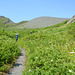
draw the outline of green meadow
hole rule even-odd
[[[67,21],[60,23],[59,24],[48,27],[43,28],[31,29],[25,29],[27,28],[21,29],[16,29],[15,26],[12,30],[12,27],[6,28],[1,28],[0,31],[0,71],[3,72],[7,72],[9,69],[14,63],[14,62],[16,59],[20,54],[21,53],[19,47],[21,47],[25,49],[26,53],[25,65],[25,69],[23,70],[22,75],[75,75],[75,22],[73,23],[67,24],[66,25]],[[15,33],[18,32],[19,34],[19,38],[17,43],[15,43]]]
[[[11,68],[9,67],[12,67],[16,59],[21,53],[20,49],[19,48],[15,42],[14,37],[14,33],[9,32],[3,29],[0,29],[0,73],[3,72],[9,72],[7,71]]]
[[[67,24],[66,25],[67,21],[64,22],[53,26],[52,26],[44,28],[37,29],[27,30],[23,32],[23,36],[22,38],[18,40],[18,45],[19,45],[25,49],[26,51],[26,57],[27,57],[25,61],[25,69],[24,69],[22,74],[25,75],[74,75],[75,73],[75,23]]]

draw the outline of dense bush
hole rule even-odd
[[[11,64],[10,65],[14,63],[15,58],[17,58],[20,54],[21,52],[14,40],[14,39],[6,35],[8,34],[7,31],[3,30],[0,30],[0,71],[8,71],[8,67],[10,67],[7,65]]]

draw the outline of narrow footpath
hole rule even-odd
[[[5,75],[22,75],[22,71],[24,68],[25,55],[25,53],[24,49],[20,47],[21,51],[21,54],[18,58],[13,67],[9,70],[8,74]]]

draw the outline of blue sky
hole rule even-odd
[[[10,18],[12,21],[17,23],[18,22],[22,21],[29,20],[39,17],[44,16],[52,17],[67,18],[71,18],[74,14],[75,16],[75,0],[0,0],[0,16],[4,16]]]

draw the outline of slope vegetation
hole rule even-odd
[[[22,32],[20,32],[20,33],[22,37],[23,38],[19,39],[18,44],[19,45],[24,48],[25,48],[26,52],[27,52],[26,54],[27,58],[25,62],[25,66],[26,66],[22,74],[23,75],[75,75],[75,23],[66,24],[67,22],[66,20],[65,22],[55,25],[48,27],[37,29],[26,30],[22,30]],[[22,33],[24,34],[21,34]]]
[[[26,51],[26,58],[27,56],[25,63],[25,68],[22,73],[22,75],[75,75],[75,22],[67,24],[67,21],[64,21],[64,22],[48,27],[41,28],[35,29],[22,29],[18,30],[20,29],[13,30],[11,25],[11,30],[13,31],[6,31],[6,28],[2,29],[1,27],[0,32],[0,75],[2,71],[3,72],[7,72],[12,65],[13,65],[15,60],[20,54],[21,53],[19,47],[18,49],[18,44],[22,49],[23,47]],[[15,42],[15,33],[18,32],[19,34],[19,38],[17,44]],[[10,29],[10,26],[7,28]],[[2,24],[4,25],[3,22]],[[15,25],[14,26],[16,29]]]
[[[0,22],[2,22],[2,24],[12,24],[15,23],[10,20],[10,19],[3,16],[0,16]]]
[[[3,27],[7,27],[7,24],[13,24],[15,23],[10,20],[10,19],[3,16],[0,16],[0,28]]]
[[[3,29],[0,29],[0,75],[5,75],[1,73],[4,72],[8,72],[9,68],[13,66],[11,65],[13,65],[15,60],[21,53],[21,52],[16,43],[15,42],[14,35],[16,35],[12,32],[8,32]]]

